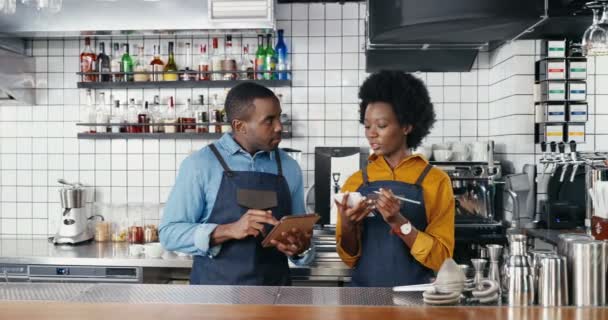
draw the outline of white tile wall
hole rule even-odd
[[[76,140],[76,124],[79,120],[79,105],[85,101],[85,91],[76,89],[78,56],[83,47],[83,40],[33,40],[33,48],[37,69],[37,105],[32,107],[0,106],[0,237],[44,237],[55,232],[60,210],[56,179],[78,180],[95,188],[95,201],[117,205],[143,203],[161,205],[168,196],[180,163],[189,153],[206,145],[210,141],[158,140]],[[285,29],[293,71],[293,87],[279,89],[283,95],[283,110],[293,118],[294,137],[282,144],[303,150],[302,165],[306,187],[313,183],[314,147],[322,145],[366,145],[358,119],[358,87],[366,77],[365,69],[363,21],[365,13],[364,4],[309,4],[280,4],[277,13],[278,24]],[[494,138],[498,143],[501,157],[520,163],[534,160],[534,150],[517,144],[528,143],[530,130],[525,119],[532,116],[529,101],[530,83],[537,46],[532,42],[518,42],[491,52],[481,52],[470,73],[416,73],[426,83],[436,109],[438,121],[425,143]],[[110,90],[105,93],[123,101],[130,98],[151,100],[154,95],[160,94],[163,100],[174,94],[178,104],[202,94],[224,93],[223,89],[146,90]],[[607,69],[594,77],[598,100],[608,98],[608,87],[598,80],[608,76],[608,61],[597,62],[596,69]],[[148,205],[146,214],[126,208],[116,211],[157,222],[161,214]],[[168,38],[118,39],[119,42],[144,43],[148,49],[154,44],[161,44],[165,53]],[[178,38],[178,64],[183,58],[183,43],[189,40]],[[596,139],[595,146],[608,146],[607,139]],[[596,122],[608,116],[607,108],[595,118]],[[208,39],[188,39],[196,45]]]

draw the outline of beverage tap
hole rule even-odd
[[[570,182],[573,182],[577,171],[580,165],[584,165],[586,161],[580,160],[579,161],[578,155],[576,150],[577,146],[577,142],[573,140],[569,142],[570,148],[570,153],[571,163],[573,164],[573,168],[572,172],[570,176]]]
[[[560,182],[563,182],[567,171],[568,170],[569,162],[570,161],[566,155],[565,150],[565,143],[561,142],[558,144],[558,148],[560,153],[559,161],[562,165],[562,169],[560,177]]]
[[[554,141],[549,144],[551,153],[550,160],[553,165],[551,171],[551,177],[553,177],[555,173],[557,166],[557,155],[556,153],[557,149],[557,145]]]
[[[547,153],[547,143],[543,141],[543,142],[540,143],[540,145],[542,153],[542,158],[540,159],[540,163],[543,165],[541,179],[543,179],[545,175],[547,169],[550,163],[550,159]]]

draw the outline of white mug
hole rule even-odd
[[[159,258],[163,255],[163,250],[162,245],[158,242],[152,242],[154,243],[149,243],[144,245],[144,250],[143,250],[146,257],[151,258]]]
[[[131,244],[133,245],[129,245],[129,255],[132,256],[137,256],[141,255],[144,251],[144,246],[140,244]]]

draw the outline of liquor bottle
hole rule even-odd
[[[237,70],[237,66],[236,61],[232,54],[232,35],[226,35],[225,44],[225,52],[224,57],[222,63],[222,67],[223,71],[232,73],[223,73],[223,80],[236,80],[237,76],[236,72]]]
[[[266,51],[264,45],[264,36],[262,35],[258,35],[258,45],[256,53],[255,63],[256,77],[254,77],[258,80],[260,80],[264,79],[264,75],[263,72],[265,69],[265,63]]]
[[[120,51],[120,47],[119,43],[114,43],[113,46],[114,46],[113,51],[111,63],[112,81],[115,82],[119,82],[123,81],[124,77],[124,76],[125,75],[121,74],[122,70],[122,54]]]
[[[199,75],[198,80],[210,80],[210,73],[209,75],[210,68],[209,61],[207,53],[207,46],[205,45],[201,45],[200,48],[200,53],[198,67],[198,73],[199,71],[198,77]]]
[[[151,66],[151,71],[153,72],[151,76],[151,81],[162,81],[163,79],[163,75],[162,73],[164,69],[164,64],[160,56],[160,46],[154,45],[154,57],[150,64]]]
[[[82,123],[96,123],[96,113],[95,108],[93,104],[93,101],[91,89],[87,89],[86,94],[86,102],[81,110],[80,115],[80,119]],[[96,126],[85,126],[83,130],[84,133],[96,133]]]
[[[276,55],[275,51],[272,46],[272,35],[267,33],[266,40],[265,59],[264,64],[265,62],[265,68],[264,79],[269,80],[276,79],[276,73],[273,72],[276,71]]]
[[[90,38],[86,36],[85,41],[85,47],[83,51],[80,55],[80,71],[84,73],[95,72],[96,70],[95,66],[96,56],[91,49],[90,42],[91,44]],[[93,74],[87,74],[83,76],[83,82],[97,82],[97,75]]]
[[[111,71],[111,64],[109,56],[105,53],[105,43],[101,42],[99,45],[100,52],[96,60],[97,67],[95,68],[101,73],[99,76],[99,80],[102,82],[107,82],[111,81],[111,75],[109,74]],[[108,74],[102,74],[106,72]]]
[[[112,124],[111,128],[111,132],[114,133],[118,133],[122,132],[120,124],[123,122],[122,112],[120,106],[120,101],[115,99],[114,103],[114,107],[111,114],[110,123]]]
[[[129,45],[125,42],[123,45],[123,55],[121,61],[122,61],[121,65],[122,67],[121,71],[125,74],[124,76],[124,80],[130,82],[134,81],[133,70],[133,60],[130,55]]]
[[[213,50],[212,55],[212,71],[213,73],[211,79],[214,80],[221,80],[223,79],[222,68],[222,62],[223,58],[219,50],[218,45],[218,38],[214,37],[212,41],[212,46]]]
[[[251,55],[249,53],[249,45],[247,45],[243,47],[243,51],[242,60],[240,66],[240,75],[239,79],[244,80],[254,80],[255,73],[254,72],[254,62],[252,59]]]
[[[172,96],[168,99],[168,104],[167,109],[165,113],[164,119],[164,123],[168,125],[164,125],[164,132],[167,133],[175,133],[177,129],[177,126],[175,125],[177,122],[175,107],[174,97]]]
[[[127,131],[129,133],[141,133],[141,127],[137,125],[138,121],[138,116],[140,112],[139,111],[136,104],[135,103],[135,99],[130,99],[127,114],[126,122],[128,122]]]
[[[277,60],[276,69],[278,72],[276,77],[280,80],[288,80],[289,78],[287,70],[288,62],[288,52],[287,47],[284,41],[284,30],[280,29],[278,32],[278,40],[275,49]]]
[[[196,133],[196,119],[193,111],[191,105],[191,100],[187,99],[186,105],[181,112],[180,116],[177,122],[181,124],[179,132],[190,133]]]
[[[150,114],[149,105],[148,101],[145,101],[143,110],[138,114],[137,120],[138,124],[149,124],[151,120]],[[141,126],[141,132],[145,133],[149,133],[152,132],[151,127],[148,125],[145,125]]]
[[[197,115],[196,120],[198,124],[197,125],[197,133],[207,133],[208,131],[208,113],[206,109],[205,103],[205,99],[204,95],[199,95],[199,106],[198,110],[196,114]]]
[[[222,133],[222,126],[221,121],[222,123],[221,107],[219,104],[218,95],[214,93],[213,98],[213,99],[210,104],[212,109],[210,118],[210,122],[214,124],[214,128],[213,132],[218,133]],[[211,130],[208,131],[211,132]]]
[[[164,127],[162,124],[164,121],[164,113],[162,110],[160,102],[160,97],[157,95],[155,95],[153,100],[152,117],[152,121],[155,125],[152,126],[153,132],[156,133],[164,133]]]
[[[111,132],[111,128],[106,125],[110,120],[110,116],[109,112],[106,107],[105,98],[105,93],[101,92],[98,97],[96,111],[96,119],[95,123],[98,124],[96,129],[97,133],[102,133]]]
[[[192,68],[192,52],[191,43],[187,42],[189,43],[185,43],[185,48],[186,52],[185,56],[186,60],[182,70],[181,71],[180,76],[180,80],[185,81],[187,81],[194,80],[190,77],[195,75],[191,74]]]
[[[134,81],[139,82],[145,82],[149,81],[149,76],[147,72],[147,65],[144,60],[144,48],[145,47],[142,46],[138,47],[138,53],[135,64],[134,71],[136,72],[134,75]]]
[[[173,42],[169,42],[168,47],[168,61],[164,68],[164,72],[163,77],[164,81],[177,81],[178,79],[178,73],[177,75],[178,70],[177,66],[175,62],[174,51],[174,44]]]

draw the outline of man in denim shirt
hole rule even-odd
[[[234,87],[226,96],[225,109],[234,133],[226,133],[219,140],[191,155],[183,161],[173,189],[166,204],[160,228],[160,241],[166,249],[188,253],[194,256],[193,267],[190,280],[192,284],[237,285],[290,285],[287,256],[300,264],[309,262],[314,255],[310,251],[311,234],[295,230],[286,235],[285,241],[279,242],[274,241],[275,247],[266,249],[261,246],[261,239],[285,215],[305,213],[304,196],[301,170],[296,161],[277,148],[281,140],[282,127],[280,121],[281,108],[279,101],[272,91],[265,87],[252,83],[243,83]],[[268,198],[272,206],[253,209],[248,204],[264,200],[258,198]]]

